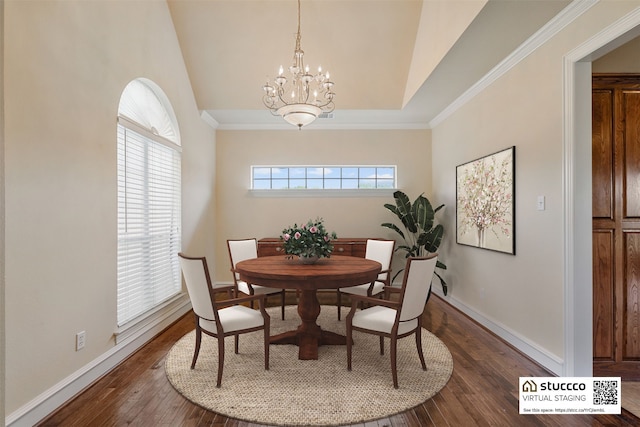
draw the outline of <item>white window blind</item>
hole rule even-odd
[[[177,294],[181,291],[180,269],[177,255],[181,248],[181,154],[178,146],[159,136],[137,129],[121,118],[118,127],[118,263],[117,267],[118,283],[117,309],[118,327],[123,325]]]

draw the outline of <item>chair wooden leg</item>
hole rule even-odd
[[[217,382],[216,387],[219,388],[221,387],[221,383],[223,371],[224,361],[224,336],[218,336],[218,367]]]
[[[347,320],[346,329],[346,335],[347,357],[347,367],[348,371],[352,371],[352,325],[351,320],[348,316]]]
[[[265,365],[265,370],[269,370],[270,352],[269,354],[270,346],[270,331],[268,322],[265,326],[264,331],[264,343]]]
[[[383,355],[384,355],[384,338],[383,336],[379,336],[380,348],[380,354]]]
[[[337,291],[337,311],[338,319],[340,322],[341,318],[341,297],[342,293],[338,290]]]
[[[418,352],[422,367],[423,370],[427,370],[425,361],[422,348],[421,339],[421,327],[417,327],[419,328],[416,331],[416,344]]]
[[[239,352],[239,334],[235,334],[237,335],[234,335],[234,348],[235,354],[238,354]]]
[[[285,320],[285,290],[283,289],[281,293],[281,316],[282,320]]]
[[[394,388],[398,389],[397,363],[397,337],[392,335],[391,340],[390,350],[391,356],[391,365],[392,373]]]
[[[201,345],[202,335],[201,329],[200,328],[196,322],[196,339],[194,353],[191,366],[191,369],[194,369],[199,353]],[[195,321],[198,322],[198,319]]]

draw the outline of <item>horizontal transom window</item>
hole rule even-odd
[[[376,189],[396,189],[396,166],[252,166],[251,173],[252,190],[321,189],[331,190]]]

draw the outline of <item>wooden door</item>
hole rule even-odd
[[[603,76],[593,78],[592,114],[593,232],[593,312],[594,376],[619,376],[626,380],[640,380],[640,76]]]

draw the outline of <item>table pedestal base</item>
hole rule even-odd
[[[346,345],[346,336],[329,331],[322,330],[316,322],[321,310],[317,295],[316,290],[301,290],[299,294],[298,307],[298,313],[303,323],[297,329],[272,336],[270,339],[270,344],[289,344],[298,345],[299,349],[299,360],[318,360],[318,347],[322,345]]]

